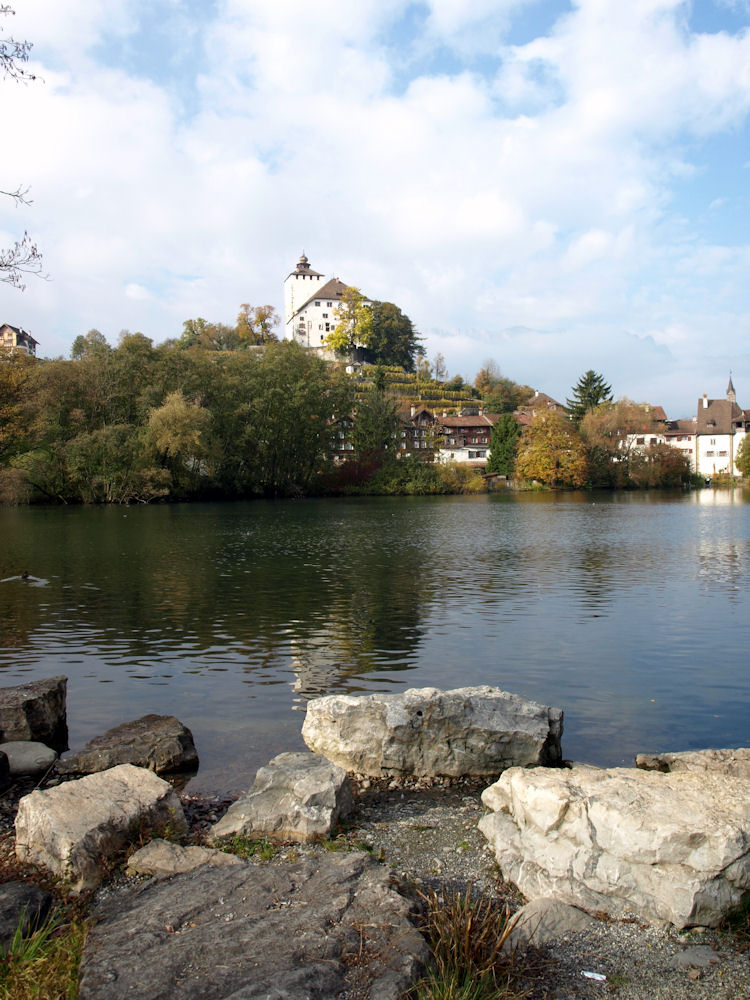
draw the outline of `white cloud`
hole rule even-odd
[[[563,397],[583,369],[599,366],[635,381],[616,390],[638,398],[656,360],[666,372],[698,365],[709,342],[719,358],[732,354],[737,328],[750,312],[744,285],[749,249],[700,234],[707,198],[692,212],[671,208],[675,184],[691,184],[695,143],[704,143],[701,170],[710,172],[710,136],[746,126],[750,107],[750,35],[746,32],[696,36],[687,30],[687,5],[676,0],[640,0],[626,4],[581,0],[527,45],[507,46],[508,30],[522,6],[527,17],[535,4],[433,1],[422,5],[424,36],[400,38],[395,28],[406,9],[400,0],[324,1],[291,7],[272,0],[223,0],[212,8],[167,0],[66,5],[30,0],[13,25],[33,40],[45,82],[4,90],[4,127],[11,141],[0,174],[32,185],[33,206],[16,211],[0,201],[0,229],[10,234],[28,227],[40,241],[52,280],[22,297],[0,285],[0,314],[33,330],[47,354],[63,353],[75,335],[95,325],[112,338],[122,326],[142,330],[158,340],[178,334],[183,320],[196,314],[231,322],[241,301],[281,303],[281,283],[304,247],[314,266],[401,305],[454,370],[470,376],[493,350],[506,373]],[[183,17],[198,51],[188,96],[169,72],[182,41],[175,36],[171,52],[161,36],[136,64],[119,60],[119,43],[144,44],[143,17]],[[417,57],[432,45],[434,66]],[[711,192],[713,209],[722,202],[721,190]]]

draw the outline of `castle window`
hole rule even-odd
[[[332,303],[331,301],[327,301],[326,305],[329,309],[330,308],[332,307]]]
[[[314,304],[317,307],[319,307],[321,304],[320,300],[316,300]]]

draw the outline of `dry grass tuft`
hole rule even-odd
[[[413,990],[412,1000],[518,1000],[524,994],[514,985],[518,979],[516,956],[512,950],[503,948],[508,937],[508,909],[485,895],[474,897],[470,886],[464,894],[454,891],[420,893],[425,905],[424,928],[432,953],[432,964],[427,974]]]

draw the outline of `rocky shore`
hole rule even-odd
[[[429,690],[409,693],[405,702],[372,702],[379,726],[356,721],[356,733],[371,733],[355,747],[357,764],[346,771],[316,755],[282,755],[260,772],[253,790],[239,800],[198,797],[182,791],[172,801],[183,819],[171,829],[182,846],[156,839],[146,823],[129,830],[129,846],[110,861],[100,884],[79,902],[97,921],[85,946],[80,1000],[167,996],[183,1000],[236,997],[377,1000],[401,997],[429,956],[416,926],[424,893],[481,895],[523,917],[513,934],[516,993],[537,1000],[563,1000],[611,996],[630,1000],[746,1000],[750,995],[749,941],[721,927],[678,930],[673,922],[653,917],[664,891],[660,882],[652,886],[654,903],[634,881],[631,912],[624,891],[615,915],[592,906],[582,909],[536,891],[529,906],[507,874],[517,862],[513,828],[501,842],[479,829],[500,816],[503,824],[548,823],[551,857],[566,844],[580,844],[581,802],[597,817],[596,795],[583,787],[592,779],[594,788],[613,780],[605,770],[560,768],[561,713],[515,702],[486,689],[466,689],[455,698]],[[171,722],[154,717],[158,739],[150,745],[142,724],[119,728],[116,757],[104,738],[40,780],[50,791],[88,788],[80,768],[103,765],[101,788],[123,769],[141,786],[159,782],[151,772],[116,761],[135,752],[171,762],[173,749],[191,756],[192,744]],[[34,838],[19,832],[18,806],[40,779],[15,777],[0,799],[0,882],[36,884],[59,895],[63,891],[52,870],[33,863]],[[713,788],[717,767],[728,773],[726,788],[746,801],[748,751],[650,756],[640,764],[660,773],[688,774],[684,787],[698,788],[697,770]],[[633,778],[638,793],[621,813],[641,823],[642,789],[681,787],[681,779]],[[523,721],[518,751],[486,729],[490,715],[500,715],[508,732],[510,710]],[[321,706],[324,738],[330,741],[332,722],[345,731],[349,712],[362,713],[363,699],[354,705]],[[490,753],[483,766],[491,771],[501,753],[505,778],[489,796],[487,776],[462,774],[481,753]],[[686,816],[670,835],[648,828],[648,849],[662,841],[679,853],[684,830],[695,817]],[[455,769],[455,775],[376,774],[387,752],[390,770]],[[741,851],[723,893],[742,883],[746,855]],[[34,800],[42,818],[56,795]],[[554,806],[555,824],[549,825],[550,802],[567,802],[568,795],[577,805]],[[27,836],[28,861],[19,860],[18,839]],[[530,843],[537,881],[547,878]],[[427,738],[443,718],[446,728],[436,742]],[[510,800],[517,781],[524,809]],[[503,795],[508,796],[507,813],[494,811]],[[638,875],[637,868],[621,876],[625,887]],[[402,736],[392,740],[386,723],[395,725]],[[513,764],[513,753],[524,754],[524,768]],[[600,864],[613,856],[597,845]],[[336,752],[351,744],[344,732]],[[325,833],[315,833],[319,822],[331,824]],[[559,767],[540,766],[535,754]],[[594,892],[584,880],[575,891]],[[81,886],[92,876],[84,865]]]

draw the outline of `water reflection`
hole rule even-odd
[[[228,752],[240,772],[263,763],[271,746],[287,750],[299,744],[300,709],[310,697],[326,692],[490,682],[566,710],[566,753],[605,763],[645,748],[679,749],[678,736],[705,743],[744,743],[749,684],[738,667],[750,636],[741,598],[750,565],[750,510],[745,492],[704,491],[699,494],[656,495],[497,495],[491,497],[386,499],[155,507],[121,510],[77,509],[0,510],[0,575],[10,578],[20,566],[31,566],[48,585],[38,589],[10,579],[0,589],[0,671],[6,684],[61,672],[69,675],[71,740],[77,746],[105,728],[150,710],[178,715],[194,729],[203,765],[198,780],[217,788],[226,780]]]

